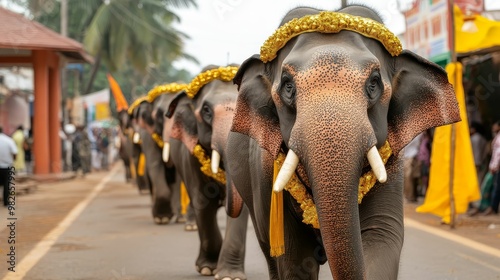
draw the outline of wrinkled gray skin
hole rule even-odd
[[[200,163],[192,154],[193,143],[200,143],[206,151],[206,155],[210,157],[212,149],[216,149],[221,155],[221,169],[226,159],[225,146],[231,123],[237,92],[236,87],[229,82],[213,81],[201,89],[193,101],[184,94],[178,95],[175,102],[169,108],[173,113],[174,131],[170,136],[170,158],[174,163],[185,183],[195,211],[200,241],[200,249],[196,264],[197,271],[204,275],[215,275],[215,279],[246,279],[244,271],[244,261],[248,211],[242,204],[234,203],[230,210],[236,218],[228,217],[225,236],[223,241],[217,222],[217,209],[222,206],[228,192],[225,186],[206,176],[200,170]],[[231,180],[229,179],[226,184],[231,188]],[[230,178],[227,173],[225,178]]]
[[[180,186],[179,184],[181,180],[172,161],[166,162],[168,163],[163,162],[162,151],[154,155],[156,159],[160,159],[163,163],[164,168],[167,173],[175,169],[176,175],[176,182],[173,186],[173,198],[172,206],[175,210],[177,216],[179,217],[175,222],[183,222],[185,219],[186,225],[186,230],[197,230],[192,226],[196,224],[194,210],[191,202],[189,206],[188,205],[186,216],[184,217],[181,216],[180,193]],[[167,108],[170,103],[175,96],[174,94],[163,94],[155,99],[152,105],[152,111],[153,131],[160,136],[163,136],[163,133],[165,121],[165,113],[164,108]]]
[[[125,170],[125,179],[128,184],[132,179],[131,165],[132,159],[132,153],[133,145],[131,137],[129,137],[128,133],[131,129],[130,117],[126,110],[121,110],[123,111],[118,112],[118,116],[120,128],[119,135],[118,135],[120,142],[119,155],[124,164]]]
[[[136,172],[136,182],[140,194],[151,194],[151,185],[149,179],[145,174],[140,176],[138,173],[139,157],[142,152],[142,147],[140,143],[133,143],[133,136],[135,132],[140,134],[143,129],[139,126],[138,119],[138,114],[140,107],[135,108],[130,116],[130,125],[132,129],[131,134],[132,139],[130,141],[130,145],[132,161]]]
[[[244,62],[234,80],[239,86],[239,95],[232,129],[228,141],[227,167],[237,188],[249,210],[261,248],[266,257],[271,279],[318,279],[318,266],[328,260],[334,279],[397,279],[400,255],[404,237],[403,216],[401,149],[419,133],[428,128],[458,121],[460,117],[452,86],[448,83],[446,73],[438,66],[410,52],[405,52],[393,58],[379,42],[350,31],[342,31],[338,34],[304,33],[289,41],[280,51],[274,60],[264,64],[257,55]],[[302,211],[288,192],[284,190],[285,255],[275,258],[270,257],[269,228],[270,201],[272,188],[273,162],[281,148],[286,153],[290,149],[296,153],[300,162],[295,172],[312,196],[317,209],[320,231],[302,223]],[[387,138],[395,155],[386,163],[387,183],[377,183],[358,206],[358,185],[360,176],[370,169],[366,159],[367,151],[374,146],[381,147]],[[381,21],[380,17],[366,7],[352,6],[341,11]],[[288,13],[283,22],[287,22],[292,18],[319,13],[313,8],[297,8]]]
[[[146,166],[146,176],[149,180],[152,200],[152,211],[153,219],[156,224],[168,224],[173,217],[179,217],[180,203],[179,194],[180,186],[180,182],[176,177],[176,172],[173,166],[166,166],[162,159],[162,150],[155,142],[152,137],[155,127],[154,120],[152,116],[152,110],[153,104],[142,102],[137,109],[137,116],[139,131],[141,138],[141,149],[145,156]]]

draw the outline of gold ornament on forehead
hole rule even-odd
[[[261,48],[260,55],[260,59],[265,63],[271,61],[277,56],[277,52],[286,45],[289,40],[301,34],[310,32],[331,33],[337,33],[343,30],[347,30],[356,32],[366,37],[380,41],[392,56],[398,56],[402,51],[402,46],[398,37],[396,36],[382,24],[372,19],[335,12],[323,11],[315,15],[309,15],[299,18],[295,18],[278,28],[264,43]]]
[[[200,89],[205,85],[215,80],[220,80],[226,82],[228,82],[232,80],[238,71],[238,67],[228,66],[226,67],[220,67],[216,69],[208,70],[196,76],[191,82],[186,89],[186,93],[189,98],[194,98]]]
[[[187,84],[169,83],[171,84],[166,84],[157,86],[150,90],[147,95],[148,97],[148,102],[154,102],[155,99],[161,95],[166,94],[172,93],[176,93],[186,89],[188,86]]]
[[[136,108],[143,102],[148,102],[148,96],[144,96],[135,100],[129,108],[127,112],[130,116]]]

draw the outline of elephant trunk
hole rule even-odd
[[[296,141],[291,145],[291,149],[295,148],[301,161],[306,169],[318,213],[320,228],[328,260],[334,279],[365,279],[366,276],[361,236],[358,203],[358,190],[359,180],[368,153],[377,142],[368,118],[361,110],[359,114],[342,114],[341,110],[330,111],[329,117],[315,117],[316,121],[320,119],[326,129],[319,130],[308,125],[313,119],[305,120],[304,125],[299,125],[296,130],[301,130],[305,133],[295,131],[293,139],[308,139]],[[378,172],[381,177],[385,176],[385,169]],[[373,163],[377,167],[377,159]]]

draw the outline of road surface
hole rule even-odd
[[[199,244],[196,232],[185,232],[181,223],[162,226],[153,224],[150,214],[150,198],[140,194],[132,185],[124,183],[123,169],[118,165],[108,174],[102,173],[92,174],[86,178],[40,187],[35,193],[17,197],[17,202],[14,236],[16,243],[14,272],[9,271],[9,258],[10,249],[7,243],[12,234],[6,225],[0,233],[0,252],[3,259],[0,263],[0,279],[60,280],[81,279],[114,279],[118,280],[149,279],[176,279],[191,280],[212,278],[198,275],[193,266]],[[407,219],[406,223],[405,242],[402,254],[399,279],[500,279],[500,244],[495,248]],[[248,279],[268,279],[265,263],[249,221],[245,267]],[[327,266],[322,266],[321,279],[332,279]],[[4,208],[0,221],[7,225],[12,221]],[[219,212],[219,223],[224,233],[225,218],[222,208]]]

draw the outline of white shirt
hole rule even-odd
[[[2,133],[0,133],[0,168],[8,168],[12,166],[14,161],[13,156],[13,155],[17,154],[18,151],[15,143],[13,139]]]

